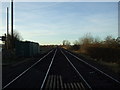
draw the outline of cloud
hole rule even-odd
[[[23,37],[28,38],[28,37],[32,38],[41,36],[44,37],[49,36],[47,37],[51,36],[56,35],[56,33],[52,31],[48,30],[32,30],[34,31],[28,30],[18,30],[18,32],[20,32]]]
[[[82,7],[80,3],[75,4],[77,3],[46,3],[40,2],[42,3],[15,3],[16,7],[15,11],[14,26],[15,24],[14,29],[18,30],[18,32],[20,32],[23,38],[23,39],[28,40],[38,41],[44,43],[58,43],[63,42],[61,41],[65,39],[72,40],[78,39],[78,38],[86,33],[90,32],[93,35],[102,35],[99,37],[103,37],[108,34],[113,34],[113,36],[117,35],[117,13],[116,6],[113,10],[113,6],[118,5],[115,3],[111,4],[105,3],[103,4],[93,3],[89,5],[89,3],[82,5]]]

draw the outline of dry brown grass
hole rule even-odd
[[[108,45],[100,43],[96,44],[93,44],[81,45],[80,49],[74,52],[85,55],[86,57],[86,55],[91,58],[93,58],[93,60],[95,60],[100,64],[106,66],[113,71],[117,73],[120,73],[120,47],[119,47],[112,45]]]
[[[120,65],[119,64],[114,62],[115,63],[111,62],[107,62],[99,60],[98,63],[102,65],[106,66],[110,69],[116,73],[120,73]]]
[[[93,58],[102,59],[103,61],[112,62],[117,62],[120,58],[120,48],[108,47],[107,47],[103,45],[99,46],[91,45],[89,46],[88,46],[84,48],[85,50],[84,49],[85,52],[84,53],[91,56]]]

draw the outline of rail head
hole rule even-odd
[[[48,76],[48,74],[50,70],[54,59],[57,51],[57,49],[56,49],[51,61],[47,71],[43,81],[41,86],[40,89],[41,90],[43,89],[45,83]]]
[[[63,54],[70,64],[78,74],[84,82],[89,89],[89,90],[93,90],[92,89],[91,87],[88,83],[83,77],[80,73],[72,63],[62,50],[61,49],[62,54]]]
[[[119,84],[120,84],[120,81],[119,81],[111,76],[107,74],[101,70],[90,64],[83,60],[71,53],[67,51],[65,51],[74,57],[82,62],[92,68],[96,70],[97,71],[98,71],[106,76]]]
[[[3,86],[2,90],[6,88],[15,81],[23,75],[28,71],[34,66],[47,56],[54,50],[52,50],[45,55],[39,60],[33,64],[28,68],[25,70],[20,74],[7,84],[4,86]]]

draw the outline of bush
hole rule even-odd
[[[99,46],[99,47],[90,46],[92,47],[87,47],[87,51],[86,49],[87,52],[85,52],[93,58],[101,59],[105,61],[112,62],[118,61],[120,58],[120,49],[118,48],[102,47]]]
[[[71,48],[71,50],[75,50],[76,51],[80,49],[80,45],[73,45]]]

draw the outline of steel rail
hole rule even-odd
[[[102,71],[90,64],[79,58],[73,54],[67,51],[65,51],[74,57],[87,65],[92,68],[96,70],[97,71],[98,71],[109,78],[116,82],[120,84],[120,81],[119,81],[111,76]]]
[[[92,90],[91,86],[90,86],[80,73],[72,63],[69,59],[64,53],[61,49],[62,54],[63,54],[70,64],[78,74],[87,86],[90,90]]]
[[[32,68],[34,66],[47,56],[54,50],[52,50],[45,55],[39,60],[32,65],[20,74],[7,84],[1,89],[3,89],[7,88],[7,87],[19,78]]]
[[[57,51],[57,48],[53,56],[50,64],[47,71],[43,81],[41,86],[40,89],[40,90],[43,89],[45,82],[48,76],[48,74],[50,70],[54,59]]]

